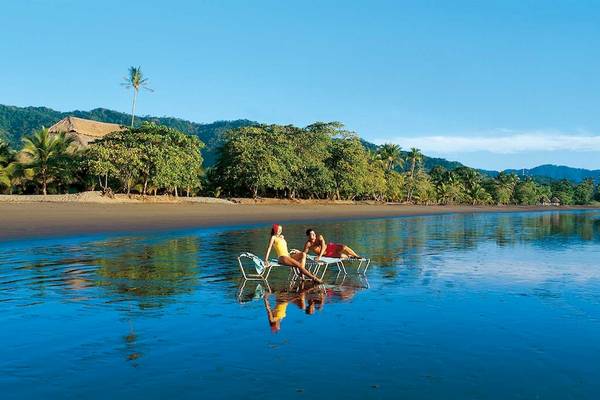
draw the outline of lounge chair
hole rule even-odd
[[[268,266],[265,265],[263,260],[257,256],[253,254],[248,252],[243,252],[238,257],[238,261],[240,269],[245,280],[267,280],[273,266],[278,266],[279,264],[272,259]],[[245,267],[244,269],[243,259],[247,259],[252,261],[254,268],[256,272],[246,272]]]
[[[239,267],[245,280],[267,280],[273,267],[285,267],[290,269],[291,279],[294,280],[299,278],[301,279],[305,279],[298,269],[296,268],[281,264],[277,260],[273,259],[269,260],[269,264],[267,267],[261,258],[249,252],[243,252],[238,257],[238,261]],[[327,270],[327,264],[307,258],[305,266],[308,270],[320,279],[322,279]],[[257,272],[247,272],[243,262],[244,259],[250,260],[253,264],[254,270]]]
[[[344,258],[346,259],[338,258],[326,257],[322,257],[318,260],[326,265],[335,265],[338,269],[338,271],[347,274],[346,264],[353,262],[358,262],[358,266],[356,270],[357,274],[365,274],[370,264],[370,259],[364,258]],[[316,256],[311,255],[307,258],[316,262]]]

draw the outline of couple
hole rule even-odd
[[[282,234],[283,228],[278,224],[273,224],[270,239],[265,257],[265,265],[268,265],[268,261],[271,250],[274,249],[280,264],[296,268],[305,276],[318,283],[322,283],[322,281],[309,271],[305,266],[308,252],[312,251],[317,255],[316,260],[318,261],[321,257],[344,258],[359,257],[352,249],[345,245],[332,243],[327,244],[323,236],[318,234],[312,229],[306,230],[307,241],[302,252],[297,251],[290,254],[288,250],[287,242]]]

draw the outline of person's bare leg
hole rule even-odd
[[[317,282],[318,283],[322,283],[322,281],[305,268],[305,263],[306,255],[303,253],[301,253],[297,256],[302,258],[303,262],[299,261],[293,257],[289,256],[285,256],[281,257],[283,264],[290,266],[296,267],[302,274]]]
[[[305,268],[306,263],[306,259],[307,255],[306,253],[301,252],[299,253],[295,253],[290,256],[300,263],[303,268]]]
[[[343,246],[343,248],[341,252],[342,257],[345,256],[346,258],[351,257],[360,258],[360,256],[354,252],[351,248],[347,246]]]

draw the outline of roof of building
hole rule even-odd
[[[48,132],[53,133],[65,132],[71,134],[81,146],[86,146],[91,142],[97,139],[101,138],[110,133],[127,129],[119,124],[108,123],[96,121],[70,116],[68,116],[50,127]]]

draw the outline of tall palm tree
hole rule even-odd
[[[401,147],[395,144],[390,143],[386,143],[381,146],[378,150],[378,154],[384,165],[386,172],[390,172],[397,166],[402,167],[404,163],[402,156]]]
[[[416,148],[411,148],[408,157],[411,163],[410,176],[410,182],[408,194],[407,199],[410,202],[412,198],[415,186],[415,171],[417,166],[422,160],[423,156],[420,150]]]
[[[148,79],[144,77],[140,67],[138,66],[137,68],[133,66],[129,68],[128,75],[124,79],[123,86],[128,89],[133,89],[132,112],[131,127],[133,128],[134,124],[135,110],[138,93],[141,87],[151,92],[154,91],[148,87]]]
[[[411,163],[411,176],[414,176],[415,170],[417,165],[422,161],[423,157],[423,155],[419,149],[415,148],[411,148],[408,157]]]
[[[55,174],[59,172],[53,168],[64,159],[69,156],[71,145],[75,140],[64,132],[56,134],[50,134],[47,128],[43,128],[30,135],[23,138],[24,147],[21,151],[27,158],[26,166],[34,171],[37,178],[41,186],[43,195],[47,195],[47,186]]]

